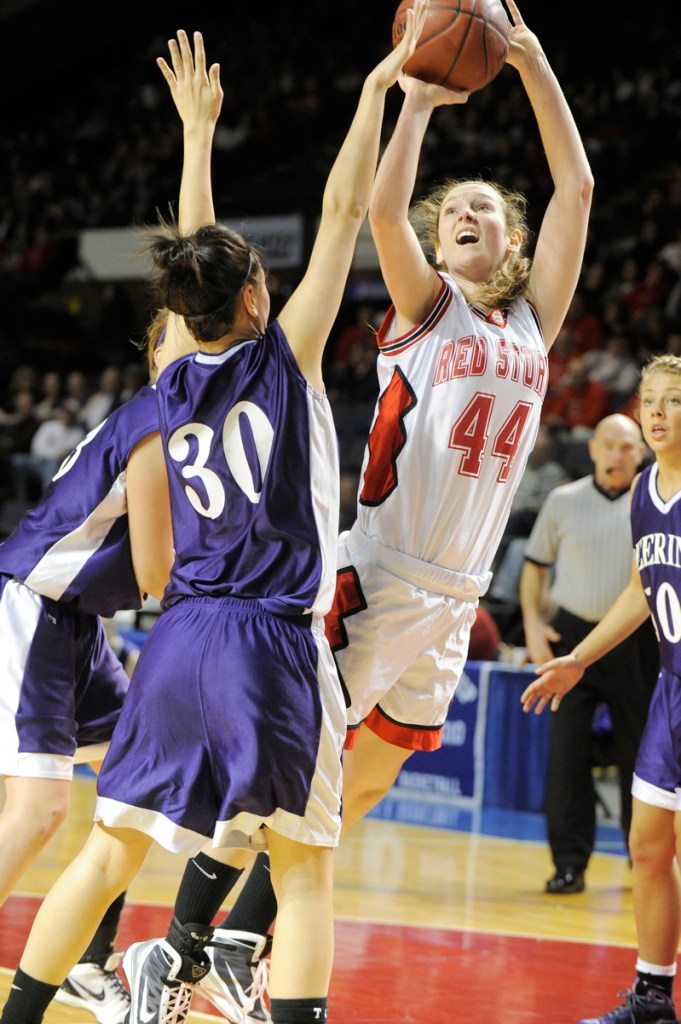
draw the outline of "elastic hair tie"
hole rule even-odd
[[[251,273],[253,265],[253,255],[251,250],[249,250],[249,259],[248,268],[245,276],[242,283],[241,287],[243,288],[246,283],[247,283]]]

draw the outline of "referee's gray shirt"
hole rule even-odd
[[[572,483],[556,487],[547,497],[534,524],[525,552],[525,559],[545,567],[554,566],[554,578],[549,594],[556,605],[589,622],[597,622],[604,616],[630,580],[632,561],[629,490],[611,499],[596,484],[592,474]]]

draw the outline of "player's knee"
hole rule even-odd
[[[633,826],[630,832],[629,839],[629,850],[632,862],[639,871],[654,872],[667,869],[673,863],[675,852],[673,845],[650,832],[646,829],[640,829]]]

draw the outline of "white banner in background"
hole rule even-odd
[[[80,232],[78,255],[88,278],[106,281],[147,279],[151,273],[151,263],[149,257],[141,251],[145,244],[142,233],[132,228],[86,229]],[[272,270],[295,269],[300,267],[304,258],[304,219],[300,213],[280,216],[266,216],[241,219],[228,219],[220,221],[243,235],[264,251],[268,268]]]

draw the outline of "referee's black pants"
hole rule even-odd
[[[593,780],[593,723],[596,707],[603,702],[607,702],[612,723],[615,751],[614,758],[618,769],[621,804],[621,827],[627,842],[631,820],[631,785],[637,750],[646,720],[649,701],[659,670],[658,650],[652,625],[649,619],[630,637],[586,670],[580,682],[562,698],[558,711],[550,713],[551,727],[549,762],[545,804],[548,841],[556,868],[584,872],[594,847],[596,826],[596,795]],[[594,625],[560,608],[551,623],[562,639],[551,645],[556,656],[567,654],[590,632]]]

